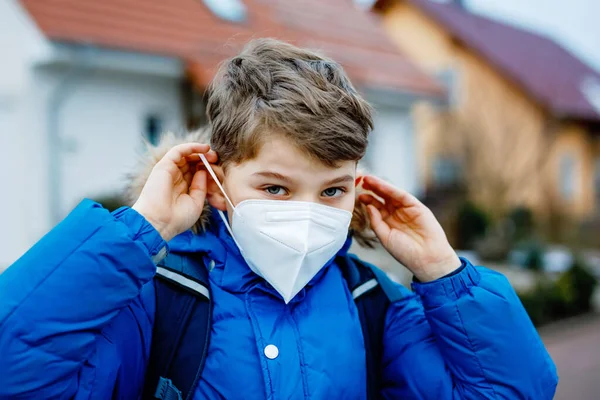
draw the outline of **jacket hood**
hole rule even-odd
[[[153,168],[160,159],[173,147],[179,144],[191,142],[210,143],[210,128],[203,128],[183,135],[178,135],[172,132],[169,132],[162,135],[157,145],[146,143],[146,150],[135,169],[127,176],[127,185],[125,191],[125,197],[128,204],[130,205],[134,204],[138,197]],[[362,246],[372,248],[377,241],[376,237],[370,228],[369,219],[366,208],[362,203],[356,201],[350,228],[351,230],[350,235]],[[205,232],[208,229],[211,223],[212,208],[205,201],[205,206],[200,218],[192,228],[193,233]],[[356,196],[367,192],[359,185],[356,191]],[[364,175],[364,171],[359,170],[359,175]]]

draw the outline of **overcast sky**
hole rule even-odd
[[[572,51],[600,71],[600,0],[595,0],[466,0],[465,2],[470,9],[500,19],[510,21],[519,25],[547,34]]]

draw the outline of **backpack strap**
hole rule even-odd
[[[155,277],[156,307],[153,336],[144,392],[142,399],[185,400],[192,398],[205,362],[210,336],[212,309],[208,271],[201,260],[191,255],[181,255],[171,252],[157,267],[157,273]],[[367,372],[367,399],[374,400],[379,398],[382,384],[383,339],[387,309],[391,303],[400,300],[403,296],[399,289],[382,270],[361,260],[354,255],[348,255],[337,260],[350,290],[358,311],[364,338]]]
[[[204,365],[207,353],[211,326],[212,309],[208,271],[201,259],[188,254],[183,255],[171,253],[157,265],[157,272],[154,280],[156,295],[156,308],[153,335],[144,391],[143,399],[178,400],[191,399]]]
[[[339,259],[339,265],[346,280],[357,308],[361,324],[364,340],[366,356],[367,378],[367,399],[371,400],[380,399],[383,373],[383,354],[384,350],[383,341],[387,310],[390,304],[400,300],[403,296],[400,290],[387,274],[378,268],[361,260],[356,255],[348,255]]]

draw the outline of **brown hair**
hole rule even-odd
[[[211,147],[218,153],[222,163],[240,162],[254,157],[265,138],[272,134],[282,134],[306,153],[327,165],[334,166],[338,161],[359,160],[365,155],[368,139],[368,135],[373,126],[371,107],[356,91],[341,66],[335,62],[309,50],[299,48],[287,43],[271,39],[257,39],[248,43],[239,55],[223,63],[210,87],[207,102],[207,113],[212,132]]]

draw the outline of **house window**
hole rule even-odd
[[[449,108],[456,108],[459,102],[459,83],[459,73],[456,67],[448,67],[441,70],[434,74],[440,84],[446,89],[447,95],[447,99]]]
[[[574,199],[576,187],[577,163],[576,157],[572,154],[564,154],[560,161],[559,181],[559,185],[560,193],[563,199],[569,201]]]
[[[242,1],[243,0],[203,0],[203,2],[214,14],[220,18],[228,21],[237,22],[241,22],[245,20],[247,15],[246,8]]]
[[[461,171],[460,162],[454,158],[446,156],[442,156],[435,159],[433,165],[433,180],[436,187],[446,187],[458,184],[461,178]]]
[[[154,115],[148,115],[145,120],[144,135],[146,139],[149,143],[153,145],[157,145],[160,139],[163,127],[163,123],[162,119],[158,116],[153,114]]]

